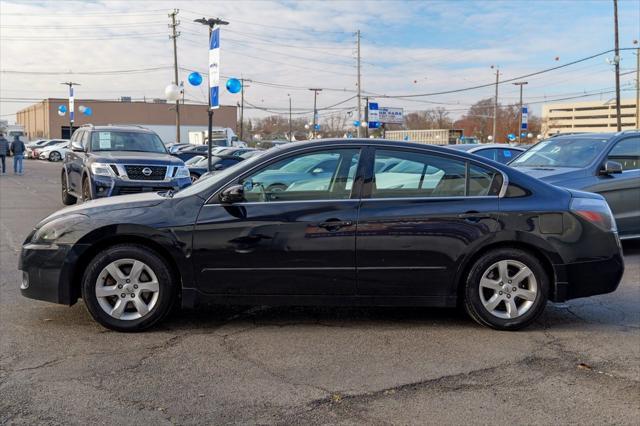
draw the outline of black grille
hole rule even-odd
[[[126,172],[129,179],[138,180],[164,180],[166,173],[166,166],[144,166],[124,165]],[[146,175],[142,171],[146,169],[152,170],[150,174]]]
[[[119,195],[133,194],[145,192],[161,192],[168,191],[174,188],[168,187],[138,187],[140,186],[132,187],[128,186],[126,187],[121,187],[117,190]]]

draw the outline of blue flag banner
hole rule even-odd
[[[220,71],[220,28],[216,28],[211,32],[211,36],[209,46],[209,80],[210,102],[210,109],[215,109],[219,108],[219,93]]]
[[[70,86],[69,91],[69,108],[70,120],[73,124],[74,120],[74,94],[73,87]]]
[[[379,128],[380,126],[380,118],[379,107],[378,103],[370,102],[368,105],[368,127],[371,128]]]
[[[528,107],[522,107],[522,111],[521,113],[522,115],[521,130],[527,130],[528,128]]]

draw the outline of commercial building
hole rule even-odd
[[[456,129],[431,129],[427,130],[408,130],[386,131],[384,136],[386,139],[404,141],[416,143],[438,145],[457,144],[463,135],[463,131]]]
[[[74,130],[79,126],[90,123],[96,125],[138,125],[149,128],[159,134],[164,142],[174,142],[176,138],[176,130],[175,105],[159,100],[145,102],[139,101],[127,101],[125,97],[123,101],[86,100],[75,99],[75,113]],[[46,138],[69,138],[69,112],[62,116],[58,115],[58,108],[62,105],[68,106],[67,99],[48,98],[34,104],[17,112],[17,123],[23,125],[29,139]],[[193,131],[207,131],[208,122],[207,105],[180,104],[181,130],[181,142],[188,142],[188,132]],[[236,126],[237,108],[233,106],[221,106],[215,111],[213,119],[214,126],[221,127],[227,127],[235,130]],[[92,111],[92,116],[87,116],[79,112],[80,106],[90,107]]]
[[[542,109],[542,129],[543,137],[559,133],[578,132],[617,132],[617,118],[615,100],[606,102],[600,101],[593,101],[550,104],[544,105]],[[636,129],[640,127],[637,121],[635,99],[621,100],[621,118],[622,130]]]

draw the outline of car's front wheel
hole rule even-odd
[[[49,156],[49,161],[56,162],[61,160],[61,155],[60,153],[56,151],[52,151]]]
[[[85,177],[82,182],[82,201],[84,202],[88,201],[92,199],[91,188],[90,179],[87,177]]]
[[[190,178],[192,183],[193,183],[199,179],[200,177],[200,176],[194,173],[190,173]]]
[[[175,298],[175,290],[174,279],[164,259],[154,251],[144,246],[129,244],[122,244],[108,248],[97,255],[89,264],[84,274],[82,282],[82,296],[89,312],[95,320],[105,327],[116,331],[133,332],[149,328],[164,318],[170,310]]]
[[[546,271],[538,258],[526,251],[513,248],[502,248],[490,251],[479,258],[472,267],[467,278],[465,289],[465,307],[470,316],[478,323],[500,330],[515,330],[523,328],[532,323],[543,311],[546,305],[550,283]]]

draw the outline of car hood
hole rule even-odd
[[[167,153],[137,152],[126,151],[100,151],[92,153],[92,158],[97,162],[104,162],[120,164],[158,165],[172,165],[179,166],[185,164],[182,160]]]
[[[169,199],[155,192],[148,193],[143,193],[103,198],[89,201],[64,208],[50,215],[41,221],[36,227],[38,228],[45,223],[59,217],[71,214],[80,214],[90,216],[100,213],[103,214],[112,211],[127,209],[146,208],[153,207]]]
[[[563,167],[537,167],[511,166],[515,169],[523,173],[549,183],[555,184],[568,179],[572,179],[586,175],[587,171],[583,169]]]

